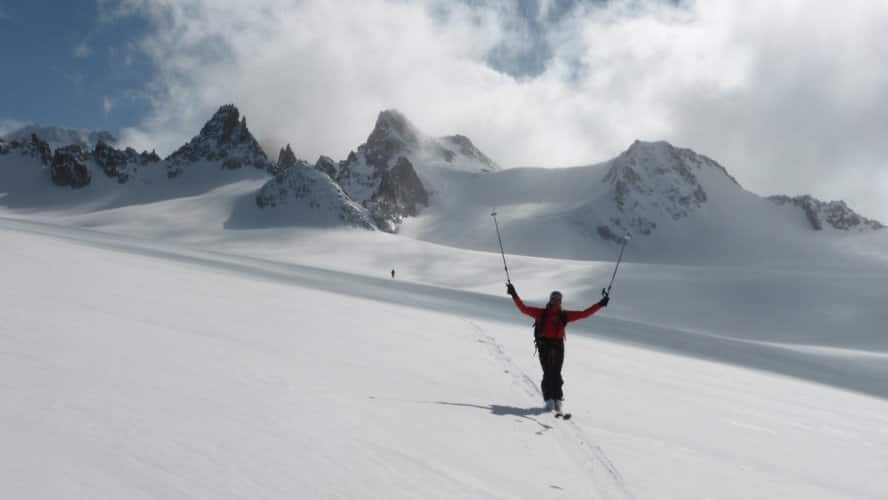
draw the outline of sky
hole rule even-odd
[[[134,147],[168,153],[189,139],[222,103],[235,103],[247,117],[250,128],[273,158],[280,146],[290,143],[297,155],[311,161],[322,154],[341,159],[365,140],[380,109],[397,108],[430,135],[464,134],[504,167],[529,165],[553,167],[594,163],[614,157],[636,139],[669,141],[707,155],[724,165],[749,190],[762,195],[809,193],[823,199],[843,199],[865,216],[888,222],[888,116],[883,107],[888,97],[888,3],[859,0],[836,2],[821,0],[599,0],[255,0],[108,0],[65,2],[0,0],[0,55],[17,77],[0,80],[3,102],[0,111],[0,130],[25,122],[112,131]]]

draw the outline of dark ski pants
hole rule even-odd
[[[562,390],[563,380],[561,372],[564,360],[564,340],[560,339],[538,338],[538,352],[543,374],[541,388],[544,400],[554,399],[559,400],[563,399],[563,394]]]

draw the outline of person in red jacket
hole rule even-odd
[[[565,324],[589,317],[608,305],[610,299],[606,294],[599,302],[584,310],[580,311],[564,310],[561,306],[563,295],[558,291],[551,292],[548,304],[544,308],[530,307],[526,306],[520,298],[512,284],[507,283],[507,293],[512,296],[513,300],[520,311],[536,320],[535,329],[535,335],[543,376],[541,384],[542,393],[548,409],[561,413],[562,409],[563,391],[562,392],[563,379],[561,373],[564,357]]]

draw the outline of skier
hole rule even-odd
[[[543,374],[541,387],[547,410],[555,410],[557,416],[569,418],[571,414],[563,413],[562,405],[563,395],[562,389],[563,381],[561,373],[564,357],[565,324],[589,317],[608,305],[609,297],[606,293],[601,300],[587,309],[580,311],[563,310],[561,306],[562,300],[562,294],[558,291],[551,292],[548,304],[543,308],[529,307],[524,304],[511,283],[507,283],[507,293],[511,295],[518,309],[523,313],[535,319],[535,339]]]
[[[393,280],[395,277],[395,271],[393,268],[391,271],[391,276]]]

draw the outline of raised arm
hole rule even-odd
[[[538,319],[541,314],[543,309],[539,308],[531,307],[526,306],[520,298],[517,293],[513,285],[510,282],[507,286],[507,293],[512,296],[514,302],[518,309],[524,314],[534,318],[534,319]]]
[[[565,313],[567,322],[571,322],[583,319],[589,317],[608,305],[609,301],[609,297],[605,296],[598,302],[585,310],[579,311],[573,311],[567,310]]]

